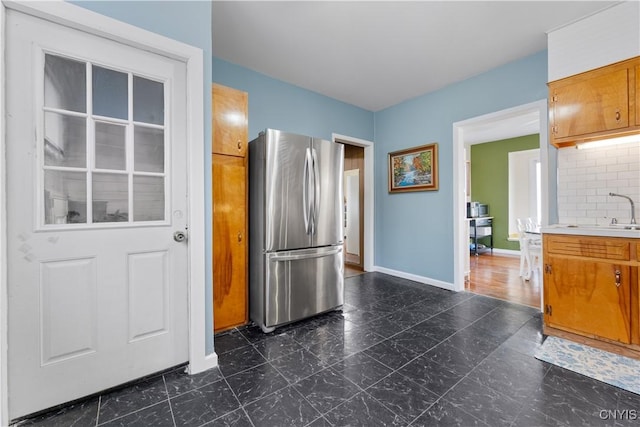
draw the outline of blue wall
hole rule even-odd
[[[331,140],[332,133],[373,141],[373,125],[374,113],[278,80],[217,58],[213,58],[213,81],[217,83],[247,92],[249,101],[249,138],[253,139],[267,127]]]
[[[375,141],[375,265],[451,283],[453,279],[453,150],[452,145],[453,123],[459,121],[547,98],[547,51],[532,55],[432,93],[421,96],[375,113],[367,111],[283,82],[216,58],[213,59],[213,81],[248,92],[250,139],[266,127],[270,127],[327,138],[332,132]],[[439,143],[440,191],[397,194],[390,195],[387,191],[387,153],[393,151],[433,142]]]
[[[547,54],[546,50],[461,82],[375,113],[375,265],[452,283],[454,275],[453,218],[453,123],[463,120],[547,98]],[[396,194],[387,194],[387,153],[397,150],[433,142],[439,143],[439,191]]]
[[[72,3],[93,11],[199,48],[203,50],[204,68],[204,106],[205,128],[204,133],[205,149],[203,155],[203,160],[205,164],[205,192],[202,196],[206,201],[205,234],[210,237],[212,220],[211,213],[211,123],[207,118],[211,117],[211,99],[210,92],[212,76],[211,71],[212,44],[211,27],[211,3],[203,1],[76,1]],[[211,320],[206,323],[207,342],[206,346],[208,354],[213,351],[212,298],[212,283],[211,264],[208,260],[206,268],[206,305],[206,318]],[[211,260],[211,241],[207,238],[206,259]]]

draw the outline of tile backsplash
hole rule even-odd
[[[633,199],[636,209],[636,218],[640,223],[640,143],[629,143],[608,147],[581,149],[570,147],[558,150],[558,173],[557,177],[558,215],[560,224],[597,225],[607,225],[613,217],[621,224],[630,222],[630,203],[626,199],[608,196],[610,192],[626,195]]]

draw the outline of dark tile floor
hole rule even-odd
[[[543,340],[540,314],[530,308],[468,293],[456,293],[377,273],[368,273],[346,279],[345,309],[277,329],[273,334],[265,335],[255,326],[215,336],[215,347],[219,357],[219,368],[194,376],[176,370],[147,379],[135,385],[23,422],[19,425],[74,426],[201,426],[388,426],[610,426],[637,425],[640,414],[640,396],[625,391],[537,360],[532,355]]]

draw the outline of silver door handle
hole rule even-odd
[[[314,195],[313,205],[312,212],[312,234],[316,234],[317,228],[318,206],[320,202],[320,190],[321,186],[319,181],[320,179],[320,175],[318,167],[318,162],[315,148],[312,149],[313,171]]]
[[[180,231],[176,231],[175,233],[174,231],[173,237],[176,242],[181,242],[185,241],[187,237],[185,232]]]
[[[310,221],[311,208],[310,204],[311,202],[309,194],[309,182],[311,178],[310,175],[311,171],[310,170],[312,160],[310,150],[308,147],[305,154],[305,161],[303,175],[303,214],[304,218],[305,230],[306,234],[310,234],[311,219]]]
[[[334,255],[343,251],[341,247],[329,251],[317,253],[318,252],[306,254],[282,255],[272,255],[269,257],[270,261],[278,262],[287,261],[307,259],[318,258]]]

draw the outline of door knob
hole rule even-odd
[[[180,231],[176,231],[173,235],[174,240],[177,242],[182,242],[186,240],[186,235],[184,232]]]

